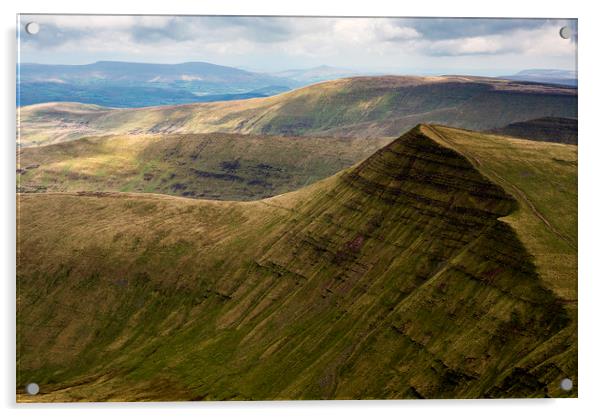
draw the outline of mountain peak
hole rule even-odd
[[[353,169],[346,178],[348,183],[364,192],[386,201],[413,200],[428,201],[431,205],[443,208],[473,212],[486,217],[498,217],[507,215],[517,207],[515,200],[511,197],[499,186],[486,179],[465,156],[453,149],[436,127],[428,124],[419,124],[398,138]]]

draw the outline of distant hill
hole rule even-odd
[[[316,67],[304,69],[294,69],[273,73],[273,75],[291,79],[307,84],[330,80],[355,76],[360,75],[355,71],[343,68],[338,68],[324,65]]]
[[[578,141],[578,123],[577,119],[573,119],[553,117],[547,117],[536,119],[513,123],[503,127],[491,130],[491,132],[504,135],[528,139],[577,145]]]
[[[576,71],[547,69],[531,69],[520,71],[519,73],[512,75],[498,77],[504,79],[520,81],[524,81],[540,83],[546,83],[577,87],[578,84]]]
[[[91,135],[124,134],[208,133],[213,132],[301,136],[374,137],[395,137],[418,123],[439,123],[477,130],[489,130],[505,126],[513,122],[544,117],[577,118],[577,89],[565,87],[510,81],[492,78],[453,76],[427,77],[382,76],[378,77],[357,77],[328,81],[270,97],[245,100],[133,109],[109,109],[70,103],[50,103],[23,107],[20,111],[20,147],[65,141]]]
[[[107,61],[102,61],[85,65],[47,65],[23,63],[19,65],[19,81],[18,104],[22,106],[31,104],[57,101],[66,102],[71,101],[116,107],[139,107],[246,98],[251,97],[265,97],[275,89],[278,93],[302,85],[295,80],[202,62],[194,62],[179,64],[155,64]]]
[[[224,400],[578,397],[577,384],[570,393],[559,388],[562,377],[577,381],[577,148],[569,145],[522,140],[439,126],[420,125],[352,167],[294,192],[255,202],[211,201],[151,194],[97,192],[18,194],[17,263],[17,401],[127,401]],[[26,395],[22,387],[33,380],[43,388],[36,397]]]

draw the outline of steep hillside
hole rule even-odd
[[[571,119],[555,117],[547,117],[520,122],[512,123],[506,126],[492,130],[493,133],[532,140],[536,140],[577,145],[578,141],[578,124],[577,119]]]
[[[542,117],[577,117],[577,93],[576,89],[487,78],[454,76],[440,77],[416,77],[384,76],[347,78],[317,84],[272,97],[235,101],[137,109],[79,108],[77,104],[45,104],[23,107],[20,111],[20,146],[47,144],[91,135],[157,133],[195,133],[222,132],[254,134],[356,137],[394,137],[421,122],[439,123],[472,129],[485,130],[505,126],[510,123]]]
[[[229,200],[257,200],[297,189],[329,176],[362,160],[391,141],[387,139],[370,140],[364,139],[263,136],[215,133],[195,135],[140,135],[95,137],[40,147],[21,148],[18,152],[17,163],[18,192],[71,191],[108,191],[149,192],[208,199]]]
[[[569,394],[560,390],[558,381],[567,376],[577,383],[576,330],[576,269],[557,276],[541,249],[570,261],[575,256],[576,188],[575,147],[510,139],[442,127],[419,126],[357,165],[299,191],[256,202],[219,202],[154,195],[104,193],[19,195],[18,272],[18,386],[33,380],[41,385],[40,401],[376,398],[444,398],[577,396],[576,386]],[[563,175],[548,175],[556,167]]]

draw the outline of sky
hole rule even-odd
[[[434,74],[509,75],[525,69],[553,69],[576,70],[577,36],[577,21],[567,19],[488,19],[390,18],[243,17],[227,16],[122,16],[62,15],[21,15],[18,35],[21,62],[53,64],[86,64],[104,60],[159,63],[176,63],[200,61],[263,72],[272,72],[325,65],[366,72],[405,74]],[[26,34],[24,27],[30,22],[38,23],[41,30],[35,35]],[[559,36],[560,27],[569,25],[574,35],[566,41]]]

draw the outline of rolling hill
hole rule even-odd
[[[36,381],[42,388],[35,401],[105,401],[255,399],[459,398],[577,396],[576,317],[577,163],[575,146],[522,140],[439,126],[420,125],[354,166],[297,191],[254,202],[207,201],[161,195],[101,192],[18,194],[18,298],[17,302],[19,402],[32,400],[21,391],[25,382]],[[568,376],[576,383],[571,393],[560,390],[559,381]]]
[[[213,133],[209,134],[142,135],[94,137],[40,147],[21,148],[18,152],[18,192],[71,191],[109,191],[148,192],[207,199],[230,200],[256,200],[295,190],[329,176],[362,160],[390,141],[386,139],[289,137]]]
[[[537,119],[520,122],[512,123],[506,126],[492,130],[491,132],[503,135],[527,139],[570,144],[577,145],[578,141],[578,124],[577,119],[573,119],[554,117],[546,117]]]
[[[416,77],[385,76],[347,78],[317,84],[272,97],[233,101],[135,109],[112,109],[73,103],[49,103],[23,107],[19,111],[20,130],[19,145],[23,147],[53,143],[96,135],[120,134],[212,133],[210,132],[303,136],[371,137],[394,137],[420,123],[438,123],[476,130],[487,130],[505,126],[511,123],[543,117],[564,117],[573,118],[577,116],[577,90],[572,88],[516,82],[489,78],[452,76],[436,77]]]

